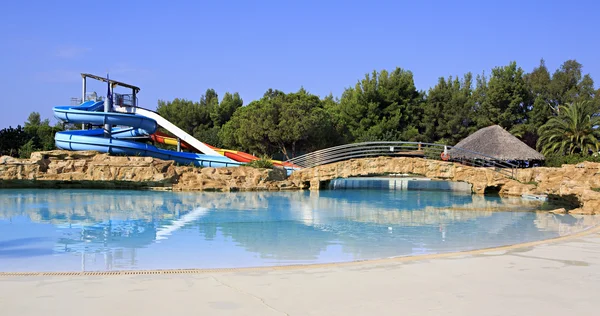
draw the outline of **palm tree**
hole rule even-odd
[[[593,103],[589,101],[581,101],[572,103],[566,106],[559,106],[558,115],[549,119],[548,122],[539,128],[538,133],[540,137],[537,142],[537,146],[545,156],[552,153],[569,154],[581,153],[587,155],[589,151],[596,152],[600,151],[600,119],[598,107]]]

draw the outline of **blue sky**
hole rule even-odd
[[[154,109],[158,99],[170,100],[176,97],[198,100],[207,88],[214,88],[221,96],[227,91],[240,93],[246,104],[261,97],[269,87],[292,93],[302,87],[315,94],[340,96],[345,88],[353,85],[367,73],[375,69],[393,69],[397,66],[413,71],[417,89],[426,90],[435,84],[440,76],[461,75],[469,71],[476,74],[515,61],[527,71],[531,71],[543,57],[552,72],[566,59],[577,59],[600,85],[600,67],[598,34],[600,2],[592,1],[433,1],[166,1],[150,5],[150,1],[5,1],[0,5],[1,102],[0,128],[22,124],[30,112],[38,111],[46,118],[52,118],[52,106],[69,104],[70,98],[81,94],[80,72],[103,75],[109,72],[112,78],[140,86],[139,100],[143,107]],[[106,87],[97,85],[89,88],[104,93]]]

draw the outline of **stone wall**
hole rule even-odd
[[[362,176],[383,175],[393,173],[401,173],[419,175],[434,179],[471,183],[473,193],[482,194],[491,189],[496,189],[502,196],[519,196],[523,194],[546,195],[572,200],[577,206],[571,213],[600,214],[600,193],[591,189],[600,187],[600,163],[584,163],[576,165],[565,165],[561,168],[535,168],[518,170],[516,180],[509,179],[489,168],[477,168],[449,162],[416,158],[399,157],[395,158],[387,157],[357,159],[296,171],[288,179],[282,169],[259,169],[248,167],[216,168],[198,168],[186,166],[178,166],[173,162],[147,157],[127,157],[111,156],[91,151],[49,151],[33,153],[30,159],[17,159],[5,156],[0,157],[0,188],[29,187],[136,188],[160,188],[182,191],[234,191],[319,189],[322,184],[332,179]]]
[[[289,182],[285,180],[285,172],[281,170],[258,169],[249,167],[215,168],[198,168],[186,166],[178,166],[172,161],[165,161],[149,157],[132,157],[112,156],[91,151],[58,151],[53,151],[33,153],[30,159],[17,159],[6,156],[0,157],[0,187],[5,188],[47,187],[52,188],[68,187],[73,188],[119,188],[124,189],[165,188],[181,191],[198,191],[269,190],[294,189]]]

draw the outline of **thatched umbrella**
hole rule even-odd
[[[489,156],[502,161],[538,161],[545,160],[544,156],[521,141],[500,126],[494,125],[479,130],[464,139],[455,145],[453,149],[449,150],[450,157],[457,159],[464,158],[472,159],[475,158],[484,158],[474,153],[474,152]],[[465,149],[465,151],[458,149]]]

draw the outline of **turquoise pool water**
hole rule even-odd
[[[209,193],[191,193],[84,190],[0,190],[0,271],[94,271],[140,269],[203,268],[244,267],[337,262],[464,250],[504,245],[549,238],[583,230],[596,224],[599,220],[597,216],[556,215],[526,211],[538,208],[536,202],[440,192],[414,191],[360,191]]]

